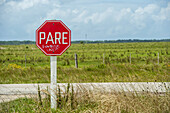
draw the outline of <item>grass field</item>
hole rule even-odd
[[[4,103],[0,103],[0,112],[7,113],[15,113],[13,112],[21,113],[25,112],[30,113],[60,113],[152,113],[169,113],[170,107],[169,99],[170,97],[169,93],[161,94],[146,93],[140,94],[130,92],[128,93],[123,93],[107,92],[98,92],[92,93],[88,91],[84,90],[80,90],[83,92],[76,93],[72,90],[71,92],[65,92],[63,96],[62,97],[60,93],[58,89],[57,95],[58,99],[57,100],[57,109],[55,110],[51,110],[50,105],[50,99],[48,94],[43,100],[40,95],[36,98],[23,98],[19,99],[9,102]]]
[[[169,50],[170,46],[170,42],[148,42],[146,43],[114,43],[82,44],[72,44],[70,48],[61,56],[57,57],[58,70],[57,81],[61,83],[68,82],[124,82],[122,81],[131,82],[151,82],[155,81],[164,82],[170,82],[170,75],[169,77],[170,70],[170,52]],[[9,83],[50,83],[50,57],[45,55],[34,45],[0,45],[0,84]],[[79,69],[75,68],[75,63],[74,58],[76,52],[78,56]],[[159,54],[159,65],[158,62],[158,52]],[[104,55],[104,65],[103,62],[103,53]],[[131,65],[130,62],[130,53],[131,55]],[[26,58],[26,68],[25,65],[25,56]]]
[[[170,45],[170,42],[149,42],[147,43],[112,43],[104,44],[106,43],[94,44],[72,44],[70,48],[61,56],[56,57],[58,61],[57,74],[57,83],[92,82],[170,82],[170,53],[169,49]],[[40,95],[36,98],[24,98],[18,99],[13,101],[0,104],[0,112],[7,112],[5,113],[18,112],[20,113],[25,112],[29,113],[40,112],[61,112],[61,113],[65,112],[76,113],[83,112],[87,113],[94,112],[111,113],[115,112],[116,113],[120,112],[123,113],[144,112],[148,113],[153,112],[161,112],[168,113],[170,110],[170,105],[169,101],[170,95],[167,93],[162,95],[158,94],[152,94],[148,93],[139,95],[134,93],[115,93],[114,91],[109,93],[98,92],[94,93],[90,93],[89,91],[85,91],[80,94],[77,94],[72,91],[63,93],[66,95],[61,96],[58,89],[57,97],[58,105],[57,111],[51,111],[49,95],[47,93],[47,97],[42,99]],[[0,45],[0,84],[27,83],[50,83],[50,57],[45,55],[34,45]],[[79,69],[75,68],[74,57],[75,53],[77,53],[78,57]],[[158,62],[158,52],[159,54],[159,65]],[[130,53],[131,55],[131,64],[130,61]],[[26,65],[25,62],[25,56],[26,58]],[[102,62],[104,57],[104,63]]]

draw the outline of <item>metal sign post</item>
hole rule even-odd
[[[57,104],[56,100],[57,96],[56,98],[57,84],[57,57],[55,56],[50,56],[51,71],[51,87],[50,85],[51,89],[51,107],[52,109],[56,109],[56,104]]]

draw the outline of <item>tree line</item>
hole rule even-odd
[[[86,40],[88,41],[85,40],[73,41],[70,43],[75,44],[81,43],[79,44],[90,43],[122,43],[137,42],[170,42],[170,39],[159,39],[161,40],[153,39],[148,40],[144,39],[146,40],[134,39],[120,39],[122,40],[118,39],[120,40],[105,40],[101,41],[101,40],[96,41],[92,41]],[[0,41],[0,45],[15,45],[30,44],[35,44],[35,41],[31,41],[28,40],[24,41]]]

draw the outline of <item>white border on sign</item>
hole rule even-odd
[[[47,56],[61,56],[71,45],[71,30],[60,20],[46,20],[36,31],[36,46]],[[48,22],[58,22],[62,24],[69,32],[69,38],[70,42],[68,46],[59,54],[47,54],[38,44],[38,31]]]

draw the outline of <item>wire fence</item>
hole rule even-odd
[[[151,55],[150,54],[136,53],[121,54],[109,53],[98,53],[92,54],[94,53],[88,54],[82,53],[73,53],[71,54],[64,54],[63,56],[59,56],[57,59],[57,60],[61,66],[75,65],[75,59],[76,59],[77,63],[82,64],[92,64],[95,62],[99,64],[101,63],[108,64],[119,64],[123,63],[136,64],[161,64],[165,63],[166,64],[170,63],[170,58],[167,54],[167,56],[163,56],[159,54],[161,53],[155,53]],[[0,59],[0,63],[8,64],[9,63],[16,63],[20,65],[22,65],[26,67],[28,65],[35,65],[42,64],[40,63],[46,64],[50,62],[50,58],[45,56],[37,56],[30,54],[19,54],[18,56],[14,56],[8,55],[10,56],[2,59]],[[75,54],[78,56],[75,58]]]

